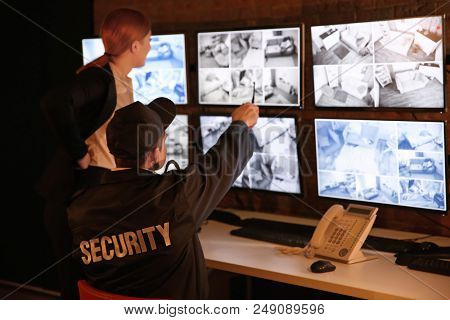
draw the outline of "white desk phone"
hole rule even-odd
[[[374,207],[352,204],[345,209],[340,205],[332,205],[323,216],[316,228],[310,241],[303,249],[299,248],[291,248],[287,247],[279,248],[283,253],[293,253],[295,254],[304,253],[306,257],[312,258],[316,255],[333,259],[349,264],[375,259],[378,256],[372,255],[363,255],[361,248],[371,229],[376,218],[378,208]]]

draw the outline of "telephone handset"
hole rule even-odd
[[[354,263],[373,259],[377,256],[366,256],[360,250],[370,231],[375,220],[378,208],[374,207],[351,204],[345,209],[340,205],[334,205],[328,209],[317,226],[311,239],[304,250],[306,256],[311,258],[317,255],[334,259],[347,263]]]

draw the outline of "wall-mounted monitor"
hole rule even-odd
[[[300,28],[279,28],[271,29],[229,31],[198,34],[198,71],[199,103],[215,105],[237,105],[253,101],[260,106],[300,106],[301,92],[301,58],[302,52]]]
[[[414,18],[372,22],[317,26],[311,27],[315,105],[319,107],[353,107],[374,108],[378,107],[395,108],[444,108],[444,72],[445,64],[443,36],[443,16],[433,16],[432,17]]]
[[[189,163],[189,143],[188,120],[188,115],[178,114],[175,118],[171,124],[166,130],[167,138],[166,137],[167,158],[166,163],[170,160],[175,160],[179,165],[181,170],[187,167]],[[165,164],[157,173],[163,173],[165,168]],[[176,168],[172,166],[168,170],[172,170]]]
[[[318,187],[319,196],[379,203],[434,210],[446,212],[447,208],[446,189],[446,171],[444,123],[440,122],[349,120],[327,119],[315,119],[315,126]]]
[[[301,192],[299,176],[299,166],[297,148],[296,131],[295,118],[259,118],[257,125],[252,129],[256,139],[256,148],[253,156],[242,173],[238,178],[234,184],[235,187],[291,193],[299,194]],[[203,152],[206,153],[218,140],[231,123],[231,118],[226,116],[201,116],[200,120]]]
[[[150,42],[151,44],[151,49],[146,59],[146,64],[142,67],[133,69],[129,75],[132,80],[134,100],[147,104],[156,98],[161,97],[165,97],[172,100],[175,104],[187,104],[187,93],[186,62],[185,45],[185,38],[184,34],[172,34],[170,35],[152,35]],[[86,64],[104,54],[104,46],[100,38],[82,40],[83,56],[83,62]]]

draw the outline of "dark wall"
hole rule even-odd
[[[197,105],[196,42],[196,33],[200,31],[210,31],[252,27],[305,25],[305,48],[304,91],[307,95],[313,91],[309,27],[313,25],[346,23],[442,14],[450,14],[450,6],[446,1],[418,0],[311,0],[307,1],[295,0],[229,0],[225,1],[183,0],[148,0],[144,1],[112,0],[94,0],[94,27],[97,32],[104,17],[112,10],[119,7],[129,7],[138,9],[149,15],[152,21],[154,34],[174,32],[186,33],[188,43],[188,56],[191,66],[189,77],[189,106],[180,107],[181,112],[191,114],[191,123],[198,125],[197,115],[204,113],[231,112],[231,107],[205,107]],[[336,202],[345,204],[348,202],[317,197],[314,137],[312,127],[314,118],[331,118],[425,120],[449,120],[448,108],[444,112],[414,111],[415,110],[393,111],[319,110],[314,108],[313,94],[305,98],[303,110],[290,109],[282,115],[295,115],[298,122],[303,194],[299,197],[282,194],[232,189],[222,202],[222,206],[300,216],[320,217],[318,212],[324,212],[328,207]],[[418,210],[392,206],[377,205],[381,208],[375,225],[397,229],[449,235],[450,216],[443,217],[424,210]],[[277,115],[281,109],[271,108],[261,108],[261,115]],[[450,44],[450,32],[446,32],[446,42]],[[450,30],[450,20],[446,20],[446,29]],[[449,45],[446,53],[450,53]],[[450,139],[446,139],[449,146]]]
[[[51,150],[52,141],[39,108],[39,100],[46,90],[58,83],[68,81],[73,77],[82,60],[80,53],[81,47],[81,39],[92,35],[93,26],[92,1],[62,1],[50,0],[20,1],[8,0],[7,5],[1,2],[0,7],[2,38],[2,126],[2,218],[0,224],[0,246],[2,254],[0,266],[0,278],[18,282],[23,282],[33,279],[31,284],[54,288],[56,284],[54,268],[34,278],[54,262],[43,224],[43,201],[34,191],[33,187],[41,172]]]

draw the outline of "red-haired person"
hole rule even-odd
[[[37,187],[38,191],[46,200],[44,216],[46,228],[50,238],[56,260],[62,299],[78,298],[77,279],[78,269],[71,258],[72,241],[68,227],[66,210],[71,197],[76,188],[77,176],[95,174],[97,168],[111,169],[116,167],[114,158],[109,152],[106,141],[106,128],[115,111],[133,102],[132,83],[128,75],[132,68],[143,66],[150,48],[151,25],[149,19],[138,11],[123,8],[115,10],[108,14],[101,28],[101,36],[106,51],[102,56],[78,70],[73,81],[49,92],[43,99],[41,104],[47,119],[57,137],[59,144]]]

